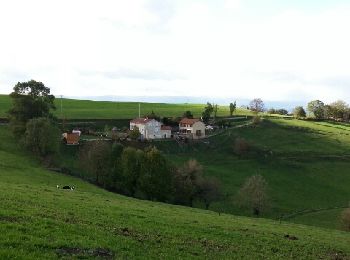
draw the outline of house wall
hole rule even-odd
[[[162,139],[163,138],[171,138],[171,130],[161,130]]]
[[[204,123],[199,121],[199,122],[194,123],[192,127],[192,134],[194,139],[197,139],[205,137],[205,125]],[[201,135],[199,136],[196,135],[196,133],[199,129],[201,131]]]

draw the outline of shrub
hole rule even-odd
[[[348,208],[344,210],[341,215],[341,221],[342,229],[345,231],[350,232],[350,208]]]
[[[247,141],[243,138],[238,137],[238,138],[235,139],[234,148],[234,153],[240,156],[246,154],[249,150],[249,145]]]
[[[262,121],[260,116],[254,116],[252,120],[253,125],[256,126],[260,124],[261,122]]]
[[[33,118],[35,119],[30,119],[26,125],[26,129],[24,137],[24,143],[26,147],[34,153],[40,156],[46,156],[57,153],[59,149],[60,137],[60,131],[57,127],[53,125],[49,119],[45,118]]]

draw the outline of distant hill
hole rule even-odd
[[[153,103],[137,102],[128,102],[120,101],[116,102],[110,101],[100,101],[82,100],[61,98],[56,98],[56,108],[55,115],[60,118],[63,117],[69,119],[129,119],[138,117],[139,111],[139,103],[141,110],[141,116],[149,114],[153,111],[160,116],[175,117],[182,116],[186,110],[190,110],[196,117],[200,117],[205,105],[206,104],[184,103]],[[6,117],[6,111],[8,111],[11,105],[11,101],[8,95],[0,95],[0,117]],[[219,106],[218,116],[229,116],[229,107],[228,106]],[[250,111],[243,109],[237,109],[236,114],[250,114]],[[61,103],[62,105],[62,114],[61,111]]]
[[[116,259],[189,259],[193,258],[220,259],[350,259],[350,235],[343,232],[269,220],[240,217],[196,209],[128,198],[108,192],[75,178],[50,172],[40,167],[37,161],[24,152],[11,136],[6,126],[0,126],[0,259],[54,259],[58,258],[69,259],[75,258],[94,259],[99,258]],[[75,185],[75,191],[56,189],[57,185]]]

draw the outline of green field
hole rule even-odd
[[[346,259],[350,257],[350,234],[343,232],[263,219],[257,219],[227,215],[208,211],[133,199],[108,192],[75,178],[46,171],[16,143],[5,126],[0,127],[0,259],[46,259],[59,258],[68,259],[75,258],[94,259],[98,258],[137,259],[176,259],[183,258],[230,259],[234,258],[245,259]],[[56,190],[56,184],[65,185],[76,185],[76,191]]]
[[[350,125],[344,124],[321,122],[312,122],[296,120],[266,119],[260,126],[229,129],[223,134],[207,139],[208,143],[199,142],[187,147],[180,147],[172,143],[159,143],[158,147],[167,155],[169,159],[179,164],[191,158],[197,159],[204,167],[206,175],[217,177],[222,182],[225,198],[211,206],[212,210],[240,215],[250,215],[251,212],[237,208],[233,202],[239,188],[246,178],[257,173],[263,175],[269,184],[269,192],[271,200],[271,207],[263,216],[274,219],[304,210],[318,209],[347,206],[350,200]],[[302,217],[287,219],[290,221],[332,228],[339,228],[339,218],[340,210],[325,212],[320,212],[316,214],[309,214]],[[233,145],[236,137],[244,137],[252,146],[253,153],[241,159],[233,154]]]
[[[58,118],[77,119],[129,119],[138,117],[139,109],[139,102],[118,102],[96,101],[82,100],[66,99],[62,99],[62,115],[61,112],[61,99],[57,98],[55,103],[57,108],[55,114]],[[204,104],[177,104],[155,103],[141,103],[141,116],[149,114],[153,111],[159,116],[176,117],[182,116],[185,111],[189,110],[193,113],[195,117],[199,117],[203,111],[205,106]],[[0,95],[0,117],[6,117],[6,111],[8,111],[11,106],[11,101],[8,95]],[[229,116],[229,110],[228,106],[219,106],[218,112],[218,116]],[[237,109],[236,113],[241,115],[250,114],[250,112],[246,110]]]

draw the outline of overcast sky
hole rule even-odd
[[[43,82],[55,95],[80,96],[126,95],[169,96],[199,96],[249,98],[260,97],[266,100],[292,101],[318,98],[327,102],[340,99],[350,102],[350,0],[322,0],[144,0],[0,0],[0,93],[9,93],[17,82],[33,79]]]

